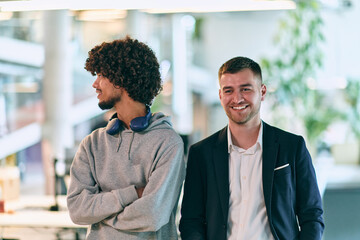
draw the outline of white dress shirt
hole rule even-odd
[[[228,240],[272,240],[274,239],[270,230],[265,204],[263,192],[262,177],[262,134],[263,128],[261,123],[257,141],[253,146],[246,150],[233,145],[231,135],[230,129],[228,126],[228,137],[229,165],[229,174],[230,190],[229,209],[227,235]]]

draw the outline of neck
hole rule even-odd
[[[231,121],[229,121],[229,128],[231,132],[231,136],[233,144],[241,148],[246,149],[250,148],[252,146],[256,143],[258,136],[261,124],[261,120],[259,118],[259,120],[253,123],[243,124],[237,124]]]
[[[129,129],[131,120],[132,120],[137,117],[141,117],[146,115],[147,111],[145,104],[132,100],[129,96],[128,98],[127,93],[125,97],[124,95],[121,100],[115,106],[118,118],[124,123],[125,127]]]

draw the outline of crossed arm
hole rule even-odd
[[[133,184],[122,189],[117,189],[107,192],[103,192],[98,185],[93,174],[91,167],[87,158],[92,154],[78,154],[74,161],[71,172],[71,183],[68,194],[68,206],[71,218],[75,223],[82,224],[92,224],[100,222],[121,230],[138,232],[143,231],[156,231],[168,222],[171,214],[178,200],[179,193],[181,188],[185,173],[185,169],[183,155],[183,146],[181,142],[173,146],[168,147],[157,161],[145,187],[135,187]],[[87,151],[85,148],[79,151]]]

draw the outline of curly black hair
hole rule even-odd
[[[104,77],[108,78],[115,87],[120,87],[124,88],[132,99],[149,106],[154,98],[159,94],[162,89],[161,80],[158,61],[152,49],[144,43],[127,36],[123,39],[115,40],[111,42],[104,42],[90,50],[88,54],[89,56],[86,61],[85,68],[88,71],[94,76],[101,73]]]

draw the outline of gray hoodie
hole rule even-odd
[[[118,239],[130,240],[135,239],[161,239],[166,240],[177,239],[177,231],[175,223],[175,216],[182,184],[185,176],[185,166],[183,152],[183,143],[181,139],[171,126],[170,119],[160,112],[152,115],[148,128],[141,132],[137,132],[127,129],[121,129],[118,134],[112,135],[105,132],[109,126],[95,130],[82,141],[76,154],[70,172],[70,184],[68,192],[67,201],[70,216],[74,223],[89,225],[87,240]],[[145,187],[142,197],[138,198],[135,187]]]

